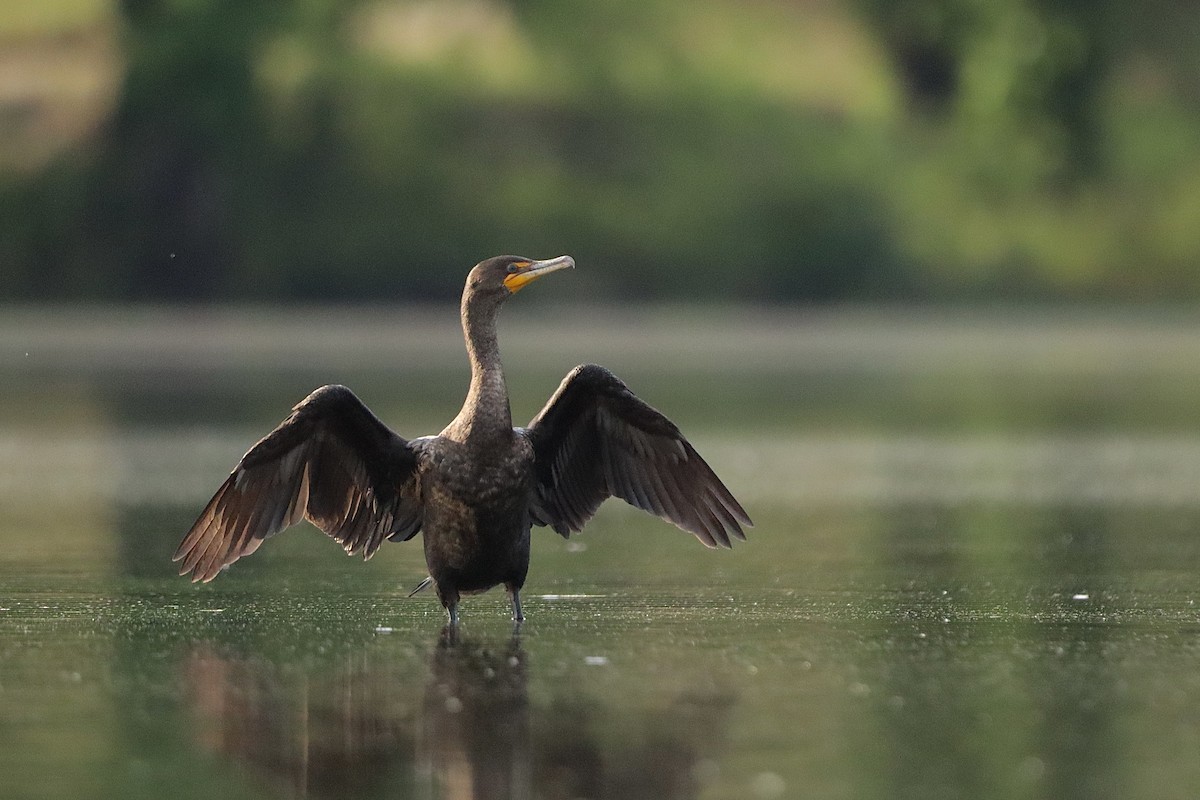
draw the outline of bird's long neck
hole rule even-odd
[[[471,383],[462,409],[448,430],[453,437],[462,440],[512,436],[512,420],[508,394],[501,363],[496,330],[497,305],[472,303],[469,294],[464,294],[461,317],[471,369]]]

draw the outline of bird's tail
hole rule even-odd
[[[411,598],[432,584],[433,580],[431,576],[426,576],[407,596]]]

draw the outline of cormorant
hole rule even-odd
[[[496,335],[497,311],[512,294],[543,275],[575,266],[569,255],[542,261],[515,256],[498,256],[479,263],[469,272],[461,303],[461,317],[471,368],[471,383],[462,410],[439,435],[406,440],[385,426],[347,387],[333,385],[319,388],[293,408],[289,416],[245,454],[183,539],[174,556],[194,581],[210,581],[226,566],[256,550],[266,538],[306,518],[352,553],[369,558],[385,540],[406,541],[422,531],[429,576],[420,588],[432,582],[452,624],[457,623],[460,596],[504,585],[511,599],[513,620],[523,620],[519,594],[528,570],[531,525],[549,526],[564,537],[581,529],[606,497],[615,496],[689,531],[708,547],[730,547],[752,523],[743,508],[673,423],[637,397],[606,368],[588,364],[574,368],[528,427],[514,429]]]

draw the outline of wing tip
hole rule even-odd
[[[188,577],[190,582],[194,584],[200,582],[206,583],[212,580],[213,576],[206,576],[203,570],[199,569],[199,564],[188,568],[186,565],[179,570],[177,574],[182,577]]]

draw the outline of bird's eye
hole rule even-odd
[[[509,264],[506,270],[508,274],[514,274],[526,268],[531,264],[527,261],[518,261]]]

